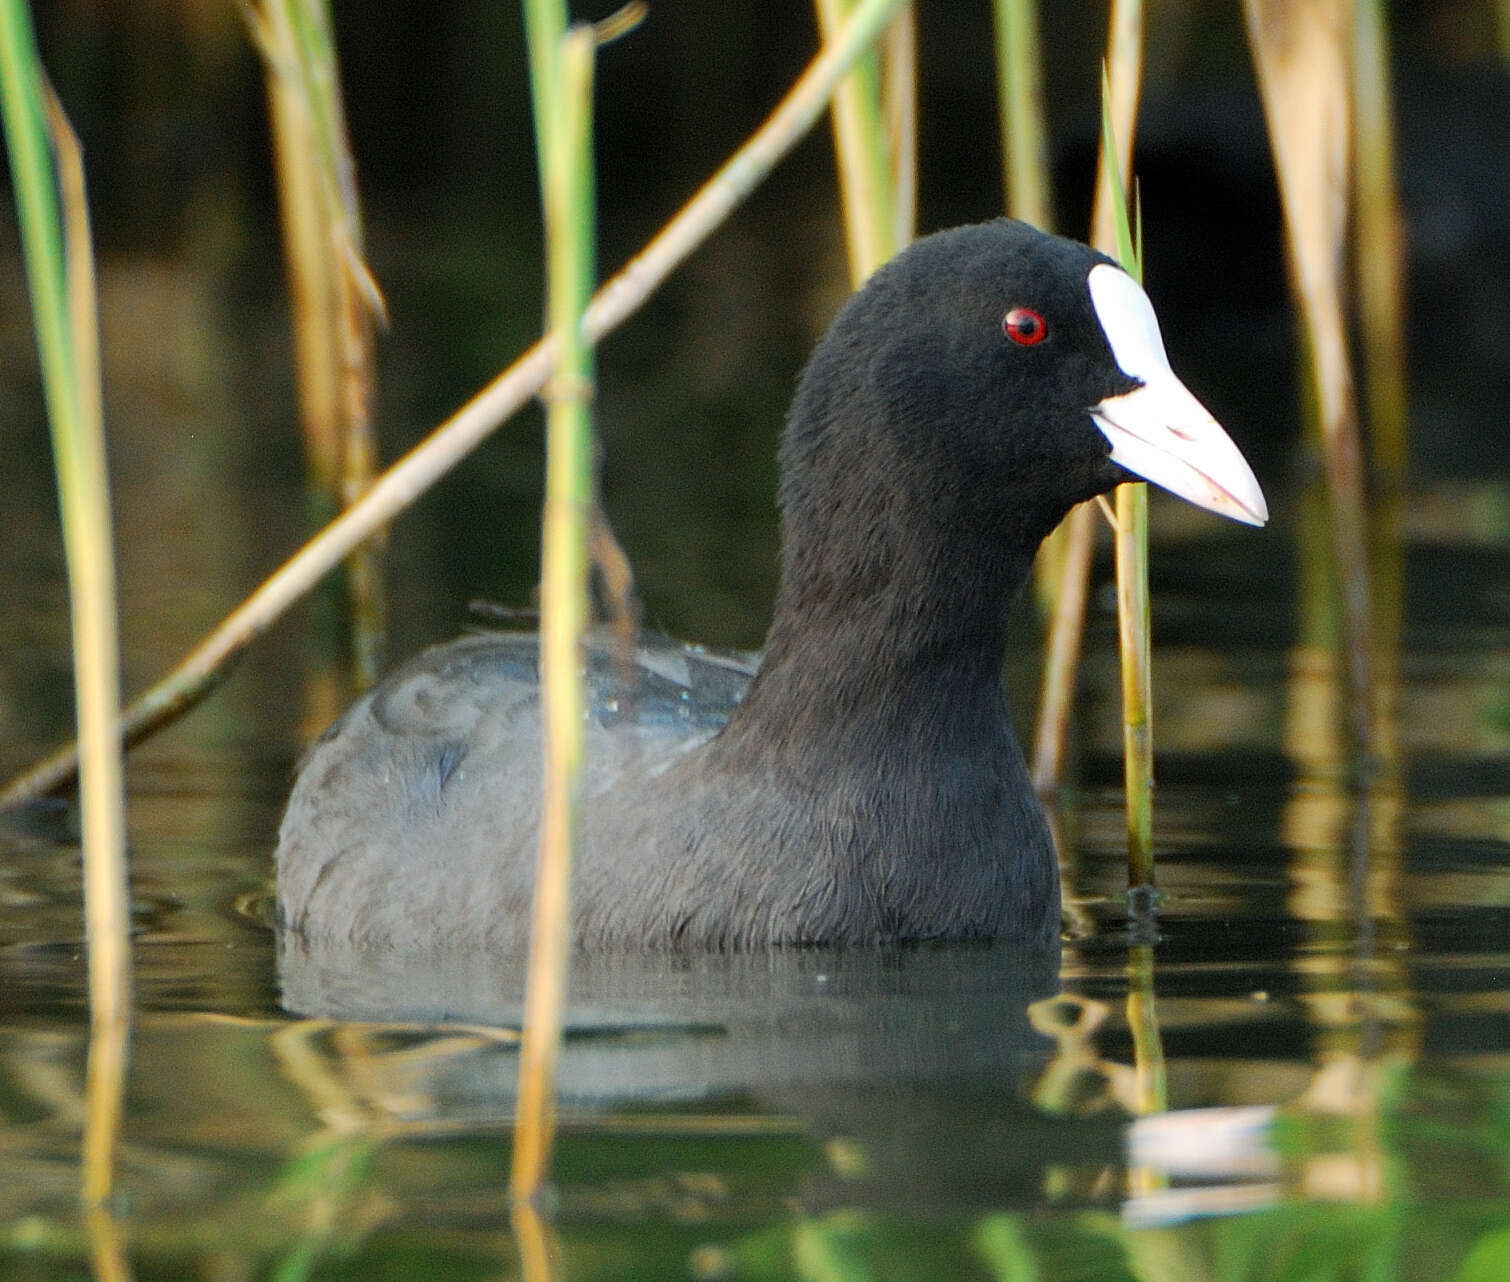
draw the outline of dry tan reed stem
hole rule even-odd
[[[1245,0],[1245,12],[1275,158],[1288,237],[1293,283],[1303,316],[1320,419],[1323,460],[1327,478],[1333,555],[1337,569],[1350,700],[1349,709],[1355,746],[1365,754],[1377,749],[1372,708],[1374,673],[1371,591],[1367,549],[1362,455],[1344,313],[1342,269],[1351,139],[1349,57],[1353,33],[1349,0],[1320,0],[1303,6],[1272,0]]]
[[[874,270],[893,256],[897,249],[886,123],[882,115],[876,55],[870,54],[847,73],[835,90],[832,107],[833,128],[852,286],[859,288]],[[826,40],[831,39],[853,7],[849,0],[815,0],[820,30]]]
[[[69,541],[81,742],[85,764],[81,802],[90,1029],[86,1082],[86,1112],[81,1174],[84,1203],[92,1211],[103,1207],[110,1196],[120,1133],[132,1014],[129,896],[121,751],[118,736],[119,692],[114,565],[110,531],[93,254],[82,158],[78,141],[59,103],[48,91],[48,121],[57,163],[68,272],[67,286],[83,453],[78,485],[93,520]],[[120,1255],[102,1247],[99,1261],[112,1270]]]
[[[329,259],[330,250],[312,147],[297,142],[310,128],[296,71],[297,55],[285,3],[266,3],[250,18],[266,68],[266,82],[291,312],[297,392],[307,465],[321,494],[335,496],[340,472],[340,402],[338,362],[330,337],[335,328],[335,304],[329,276],[320,266]]]
[[[295,341],[296,379],[310,480],[322,518],[357,501],[370,485],[378,464],[371,409],[373,397],[372,320],[382,301],[363,258],[360,219],[328,16],[323,0],[268,0],[248,16],[265,63]],[[386,621],[386,606],[377,547],[355,548],[348,562],[352,649],[358,683],[364,686],[376,679]]]
[[[1374,648],[1373,705],[1375,749],[1383,766],[1392,771],[1400,765],[1397,714],[1403,603],[1402,517],[1408,460],[1408,388],[1404,312],[1406,304],[1404,224],[1395,178],[1394,128],[1387,17],[1383,0],[1355,0],[1354,93],[1357,109],[1353,241],[1371,476],[1378,486],[1369,505]]]
[[[1060,526],[1061,550],[1045,647],[1045,663],[1034,745],[1033,778],[1035,790],[1047,800],[1056,793],[1060,785],[1084,627],[1090,570],[1095,544],[1095,510],[1092,504],[1079,504]]]
[[[1394,121],[1390,85],[1389,36],[1382,0],[1357,0],[1355,19],[1354,94],[1357,108],[1355,161],[1356,193],[1353,239],[1371,457],[1375,475],[1386,486],[1402,485],[1407,464],[1407,415],[1406,350],[1404,326],[1405,290],[1404,224],[1395,179]]]

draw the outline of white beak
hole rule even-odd
[[[1126,272],[1103,262],[1090,271],[1088,281],[1092,304],[1119,368],[1142,385],[1129,392],[1108,398],[1090,409],[1091,416],[1111,444],[1111,459],[1126,469],[1203,508],[1258,527],[1269,518],[1265,499],[1251,468],[1221,426],[1179,380],[1170,367],[1152,306],[1142,288]]]

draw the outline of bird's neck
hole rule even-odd
[[[1031,553],[974,538],[889,538],[882,534],[854,548],[848,557],[808,558],[800,541],[788,547],[777,606],[760,672],[724,735],[729,744],[777,745],[779,751],[818,752],[843,741],[849,754],[866,744],[890,757],[905,743],[914,751],[956,743],[959,735],[994,737],[1007,720],[1001,681],[1007,612],[1031,569]]]
[[[737,829],[739,807],[757,798],[774,822],[759,829],[760,859],[791,870],[805,893],[791,908],[804,922],[793,938],[826,937],[825,912],[853,939],[996,936],[1008,929],[1024,938],[1052,942],[1058,930],[1058,881],[1052,843],[1011,725],[1001,677],[1007,609],[1027,576],[1031,554],[1013,545],[918,537],[895,544],[880,562],[870,556],[875,540],[827,562],[824,578],[806,578],[804,559],[788,557],[765,659],[744,700],[698,761],[703,778],[718,780],[720,800]]]

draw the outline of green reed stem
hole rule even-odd
[[[567,27],[566,4],[561,0],[523,0],[522,6],[526,32],[538,173],[543,211],[549,200],[550,174],[554,130],[559,121],[560,68],[559,53]]]
[[[1135,137],[1141,83],[1143,16],[1142,0],[1113,0],[1110,12],[1107,61],[1103,74],[1103,116],[1109,114],[1113,134],[1118,143],[1117,172],[1129,178],[1133,171],[1133,142]],[[1122,201],[1125,217],[1125,189],[1120,195],[1101,185],[1106,163],[1104,154],[1098,165],[1097,187],[1092,216],[1092,244],[1110,255],[1122,242],[1123,231],[1113,199],[1114,195]],[[1106,150],[1106,135],[1103,127],[1102,151]]]
[[[918,163],[918,80],[916,23],[913,7],[909,4],[902,9],[892,21],[883,39],[883,103],[888,141],[888,153],[892,186],[892,239],[898,249],[910,243],[916,234]]]
[[[129,898],[119,717],[119,653],[109,494],[102,414],[93,264],[82,165],[76,138],[44,84],[28,7],[20,0],[0,0],[0,99],[55,460],[69,587],[79,739],[90,1032],[82,1188],[86,1206],[100,1207],[110,1193],[128,1054],[131,996]],[[59,161],[55,176],[48,143]]]
[[[1152,829],[1153,759],[1151,671],[1151,614],[1148,581],[1147,483],[1137,482],[1117,487],[1115,548],[1122,687],[1124,759],[1130,886],[1151,885],[1154,880],[1154,853]],[[1098,247],[1114,254],[1134,279],[1142,280],[1141,244],[1135,242],[1129,219],[1123,177],[1130,169],[1141,63],[1142,4],[1119,1],[1113,5],[1108,69],[1103,70],[1101,168],[1098,178],[1095,221]]]
[[[1010,216],[1052,231],[1051,188],[1042,93],[1036,0],[993,0],[998,109],[1005,210]],[[1089,510],[1073,512],[1041,545],[1034,567],[1034,593],[1040,616],[1048,621],[1045,664],[1034,767],[1041,791],[1050,792],[1058,785],[1083,628],[1084,573],[1079,564],[1092,546],[1094,526]],[[1062,583],[1073,598],[1078,588],[1081,598],[1057,609]]]
[[[384,473],[364,496],[288,559],[163,678],[128,706],[122,720],[122,741],[131,746],[183,715],[229,675],[229,667],[262,633],[356,546],[395,519],[541,389],[555,364],[555,343],[543,337]],[[819,119],[840,76],[873,43],[902,0],[862,0],[839,33],[826,44],[765,122],[635,257],[597,292],[585,318],[588,340],[595,343],[630,317],[754,189]],[[69,743],[9,780],[0,791],[0,811],[69,785],[77,777],[78,753]]]
[[[571,937],[569,889],[573,851],[580,833],[580,780],[584,749],[586,703],[582,667],[583,636],[587,622],[588,531],[593,502],[591,401],[593,389],[593,349],[582,328],[594,281],[594,199],[591,157],[591,107],[595,35],[591,27],[575,27],[559,41],[552,88],[535,99],[555,104],[545,130],[544,203],[548,264],[547,315],[557,354],[555,371],[543,390],[547,408],[547,467],[543,531],[541,673],[545,756],[541,830],[519,1075],[518,1110],[510,1189],[516,1201],[531,1198],[546,1178],[554,1128],[554,1075],[563,1022]],[[539,69],[543,61],[532,53],[532,68]]]
[[[1089,505],[1080,505],[1048,540],[1036,579],[1037,600],[1049,616],[1033,765],[1034,788],[1047,797],[1059,787],[1079,659],[1094,540],[1094,514]],[[1109,71],[1103,76],[1103,113],[1110,118],[1112,135],[1121,141],[1118,173],[1130,173],[1141,67],[1141,3],[1114,3],[1112,8],[1108,46]],[[1108,149],[1104,129],[1092,222],[1094,245],[1111,254],[1118,242],[1118,228],[1106,178]],[[1130,851],[1148,843],[1132,837]],[[1140,829],[1129,810],[1130,833]],[[1128,791],[1130,807],[1135,792]],[[1123,565],[1119,559],[1119,584]]]
[[[878,55],[873,50],[857,60],[835,91],[832,110],[852,285],[857,287],[900,249],[894,212],[895,199],[887,124],[882,105]],[[826,41],[831,39],[854,7],[854,0],[815,0],[820,29]]]
[[[1150,615],[1148,580],[1148,506],[1147,483],[1137,482],[1119,486],[1116,496],[1117,529],[1115,545],[1122,684],[1124,765],[1129,853],[1129,885],[1153,885],[1155,864],[1152,830],[1153,756]]]
[[[994,0],[997,95],[1003,158],[1004,205],[1009,215],[1045,230],[1052,230],[1052,205],[1042,90],[1036,0]]]

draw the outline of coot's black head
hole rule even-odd
[[[868,577],[885,571],[883,562],[914,542],[947,556],[964,544],[1030,554],[1072,506],[1139,474],[1207,507],[1255,524],[1267,518],[1260,489],[1236,448],[1169,369],[1151,307],[1140,287],[1105,256],[1076,243],[1005,219],[932,235],[915,243],[876,273],[839,313],[801,378],[784,441],[782,502],[787,577],[852,572]]]

